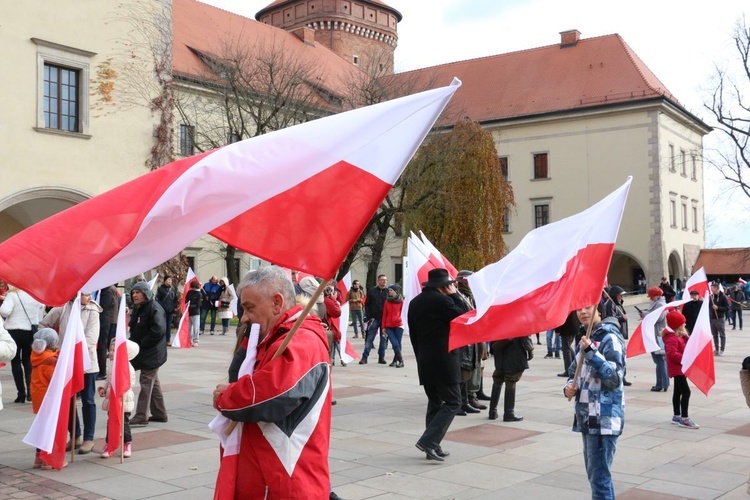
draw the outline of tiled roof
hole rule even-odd
[[[750,276],[750,248],[730,248],[726,249],[702,249],[699,254],[693,269],[694,271],[704,267],[707,275],[733,275]]]
[[[299,57],[310,62],[319,79],[315,85],[334,95],[342,96],[346,95],[345,83],[351,81],[351,73],[359,70],[321,44],[307,45],[294,34],[221,9],[204,4],[196,0],[173,0],[173,72],[178,75],[199,79],[204,77],[211,72],[195,51],[215,57],[226,53],[225,45],[240,41],[246,49],[274,43],[280,52],[287,55],[298,53]],[[325,106],[325,102],[321,98],[320,105]]]
[[[380,0],[362,0],[363,2],[373,4],[387,9],[395,13],[399,21],[401,21],[402,17],[401,13]],[[266,11],[282,5],[288,3],[290,3],[297,0],[276,0],[262,9],[256,14],[256,20],[260,14]]]
[[[618,34],[579,40],[576,45],[562,48],[559,44],[476,59],[455,62],[398,74],[395,79],[432,79],[436,85],[448,85],[454,76],[462,80],[463,85],[456,93],[452,104],[454,109],[460,108],[461,115],[480,122],[571,110],[664,97],[679,105],[675,98],[630,48]]]

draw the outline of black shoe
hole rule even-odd
[[[32,398],[30,394],[28,395],[27,396],[26,401],[28,402],[32,402]]]
[[[97,375],[95,380],[98,381],[102,381],[106,380],[106,375],[100,375],[102,374],[98,375]]]
[[[338,496],[335,492],[331,491],[329,495],[329,500],[343,500],[342,497]]]
[[[168,418],[167,417],[161,418],[153,417],[155,416],[151,416],[147,418],[149,422],[157,422],[164,423],[168,422]]]
[[[387,364],[386,360],[383,358],[379,358],[378,363],[379,364]]]
[[[404,366],[404,362],[401,360],[399,360],[395,366],[397,368],[403,368]]]
[[[489,410],[488,419],[492,420],[496,420],[498,418],[498,414],[497,409],[492,409],[492,408]]]
[[[544,359],[551,359],[553,356],[551,352],[548,352],[544,357]]]
[[[131,428],[132,427],[143,427],[148,425],[148,421],[136,420],[130,420],[129,424]]]
[[[361,365],[367,364],[367,358],[362,358],[359,362],[360,366]]]
[[[624,379],[623,380],[623,385],[626,386],[632,386],[632,383]]]
[[[460,409],[456,414],[456,416],[467,416],[467,413],[462,409]]]
[[[476,413],[480,413],[480,409],[475,408],[469,404],[465,404],[462,406],[462,410],[468,414],[469,413],[475,414]]]
[[[14,402],[17,403],[25,403],[26,401],[26,396],[24,395],[19,394],[17,398],[16,398]]]
[[[662,390],[666,391],[666,388],[663,389],[659,387],[655,386],[654,386],[650,389],[652,393],[653,392],[661,392]]]
[[[558,377],[567,377],[569,376],[567,372],[565,372],[557,374]]]
[[[446,457],[450,455],[450,452],[442,450],[443,449],[439,446],[438,445],[435,449],[436,453],[441,457]]]
[[[427,460],[433,460],[442,462],[445,460],[440,456],[435,449],[427,447],[418,442],[414,445],[421,451],[425,452]]]
[[[331,403],[332,407],[333,406],[337,404],[337,401],[336,400],[332,400]]]
[[[559,352],[555,352],[554,355],[555,359],[560,359],[560,355]]]
[[[503,417],[503,421],[506,422],[514,422],[521,421],[523,420],[523,416],[517,415],[515,415],[515,413],[511,411],[512,412],[506,412]]]
[[[486,401],[490,401],[491,398],[485,394],[480,390],[481,391],[477,392],[477,396],[476,396],[478,400]]]

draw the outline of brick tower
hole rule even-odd
[[[397,24],[403,16],[396,10],[379,0],[277,0],[255,14],[256,20],[294,33],[306,42],[315,42],[325,46],[346,60],[368,71],[374,71],[378,73],[393,73],[395,47],[397,46]]]

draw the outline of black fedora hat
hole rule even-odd
[[[451,278],[447,270],[443,268],[438,268],[432,269],[428,272],[428,281],[422,282],[422,286],[427,287],[432,287],[437,288],[449,285],[450,284],[455,283],[455,280]]]

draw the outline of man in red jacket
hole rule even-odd
[[[236,498],[286,498],[291,499],[328,498],[330,491],[328,457],[331,415],[331,392],[329,358],[326,333],[317,318],[307,316],[283,353],[279,357],[274,356],[300,314],[303,307],[296,305],[293,285],[282,268],[270,266],[248,274],[240,283],[238,291],[244,313],[241,321],[247,324],[256,323],[261,326],[254,373],[240,377],[235,383],[218,385],[214,393],[214,405],[227,418],[244,423],[239,458]],[[246,339],[242,348],[248,348]]]

